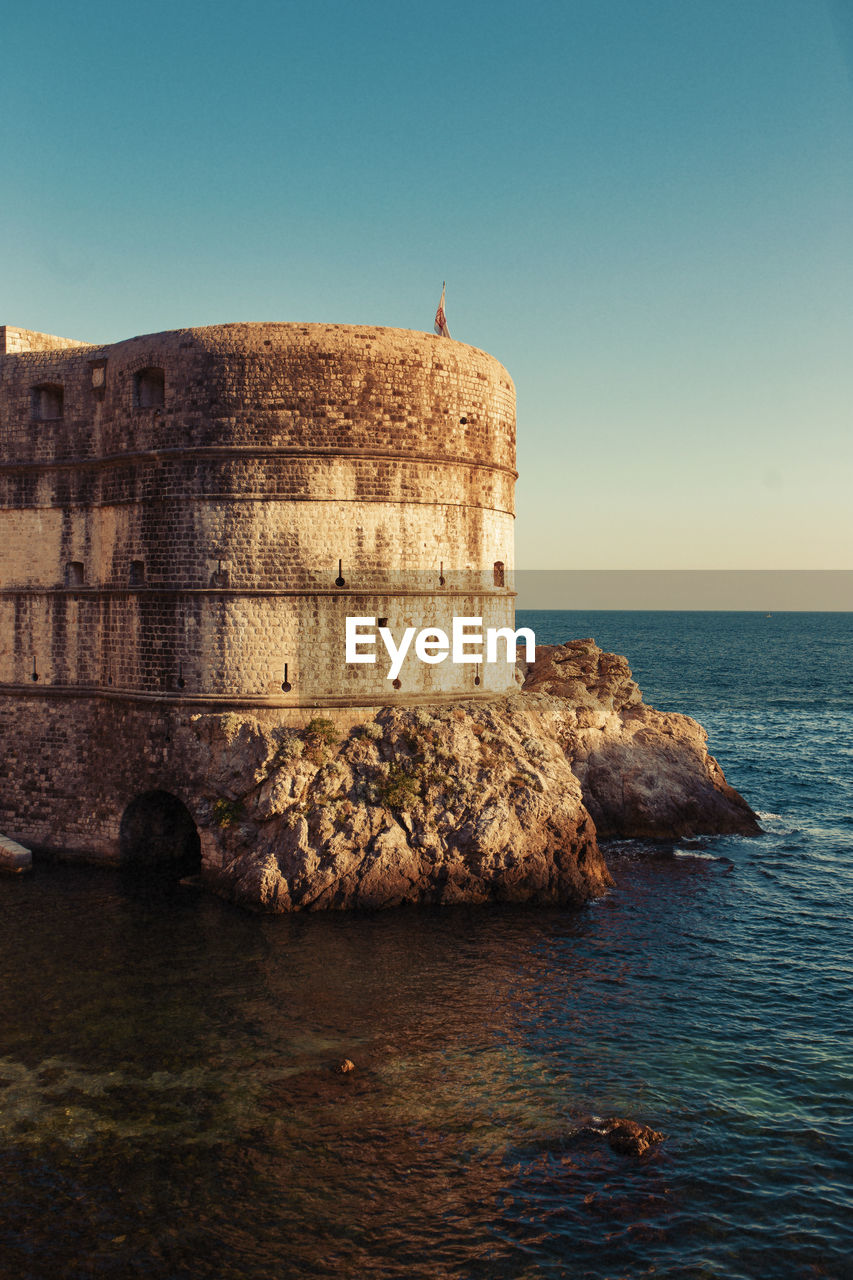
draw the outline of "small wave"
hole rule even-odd
[[[696,850],[684,849],[677,849],[673,852],[675,857],[697,859],[715,861],[730,861],[727,859],[723,859],[711,853]]]
[[[791,824],[791,818],[784,815],[756,810],[758,819],[765,829],[765,834],[785,836],[795,834],[802,828]]]

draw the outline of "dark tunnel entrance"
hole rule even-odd
[[[128,805],[121,820],[119,836],[120,867],[125,871],[158,875],[176,879],[200,873],[201,867],[201,851],[199,834],[189,810],[178,798],[161,789],[141,794]]]

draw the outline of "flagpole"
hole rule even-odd
[[[438,308],[436,312],[434,324],[434,331],[440,336],[451,338],[449,329],[447,325],[445,307],[446,281],[443,281],[441,297]]]

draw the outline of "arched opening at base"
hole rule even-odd
[[[201,851],[199,834],[192,816],[186,806],[175,796],[160,789],[139,795],[127,806],[121,821],[119,835],[119,856],[122,869],[135,872],[155,872],[177,878],[200,873],[201,868]]]

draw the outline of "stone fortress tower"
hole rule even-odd
[[[360,707],[498,694],[515,686],[513,664],[428,666],[410,656],[393,687],[380,649],[375,666],[344,663],[345,616],[372,616],[398,634],[408,625],[449,627],[453,616],[482,617],[485,626],[511,627],[515,458],[515,389],[503,366],[482,351],[430,334],[383,328],[313,324],[232,324],[149,335],[102,347],[0,326],[0,722],[6,780],[0,800],[0,829],[35,843],[92,845],[98,832],[115,828],[133,772],[166,784],[169,726],[189,714],[243,709],[299,726],[318,713],[344,718]],[[125,781],[99,786],[107,748],[125,756]]]

